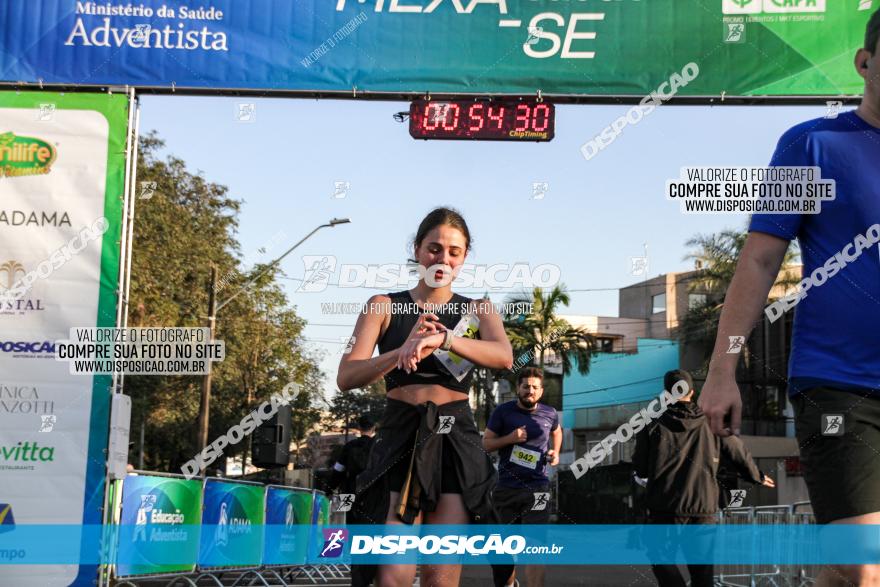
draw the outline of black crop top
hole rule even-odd
[[[468,393],[475,368],[472,368],[460,382],[447,371],[440,361],[432,354],[419,361],[416,370],[410,373],[396,368],[385,375],[386,391],[405,385],[416,384],[437,384],[458,392]],[[404,344],[423,310],[418,307],[407,290],[388,294],[391,299],[391,315],[388,328],[378,342],[379,352],[383,353],[397,349]],[[453,330],[469,307],[475,309],[472,299],[454,293],[446,308],[438,306],[434,312],[446,328]],[[477,338],[481,337],[477,331]]]

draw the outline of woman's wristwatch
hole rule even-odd
[[[445,351],[449,351],[451,348],[453,340],[453,331],[448,329],[444,330],[444,340],[440,348]]]

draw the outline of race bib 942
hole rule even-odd
[[[541,454],[537,451],[531,450],[518,445],[513,447],[510,458],[510,462],[517,464],[530,469],[535,469],[540,459]]]

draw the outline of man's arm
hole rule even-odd
[[[650,477],[649,472],[649,454],[650,448],[649,427],[646,427],[636,435],[636,443],[632,459],[632,465],[637,476],[641,478],[646,478]]]
[[[509,429],[509,426],[505,426],[505,420],[506,406],[503,404],[495,408],[489,418],[484,433],[482,441],[482,446],[486,452],[493,452],[502,448],[508,445],[515,444],[526,440],[527,435],[524,426],[516,429],[505,435],[501,435],[505,429]]]
[[[488,452],[493,452],[502,448],[508,445],[516,444],[525,441],[527,437],[524,425],[523,426],[504,436],[500,436],[488,427],[485,431],[482,441],[483,449]]]
[[[548,464],[551,466],[556,466],[559,461],[559,456],[561,449],[563,435],[561,426],[557,425],[557,427],[551,431],[551,447],[547,455]]]
[[[345,479],[347,474],[346,471],[348,463],[348,444],[345,444],[340,451],[338,457],[335,459],[331,475],[329,476],[328,483],[330,489],[335,493],[337,489],[341,486]]]
[[[736,437],[721,438],[721,447],[722,457],[732,463],[738,474],[741,478],[756,484],[762,484],[769,487],[775,487],[775,484],[771,478],[760,471],[748,450],[740,439]]]
[[[750,232],[740,256],[733,279],[725,297],[716,340],[708,373],[698,404],[707,417],[712,431],[716,434],[724,436],[740,434],[742,405],[740,392],[735,380],[735,373],[740,353],[726,353],[730,345],[729,336],[747,337],[760,317],[771,288],[777,276],[789,244],[787,240],[759,232]],[[725,426],[724,419],[730,415],[730,427]]]

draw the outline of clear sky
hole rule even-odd
[[[414,141],[406,125],[392,120],[393,113],[408,110],[407,102],[145,96],[142,100],[141,133],[156,129],[170,153],[183,159],[192,170],[201,170],[208,180],[227,185],[232,196],[244,201],[239,236],[243,252],[253,260],[271,261],[318,225],[334,217],[349,217],[353,223],[319,231],[282,262],[289,299],[309,324],[305,334],[310,344],[325,356],[321,364],[326,376],[325,394],[332,397],[343,338],[350,335],[356,316],[323,314],[322,302],[363,302],[383,289],[328,287],[322,292],[297,292],[305,272],[303,255],[335,256],[338,264],[405,263],[409,244],[422,217],[436,205],[452,205],[464,214],[475,243],[467,262],[483,264],[527,262],[533,266],[550,263],[558,266],[573,301],[563,313],[617,316],[617,288],[642,280],[631,274],[632,257],[643,255],[643,243],[648,243],[650,275],[690,269],[684,244],[692,235],[745,226],[745,215],[685,215],[663,195],[666,180],[678,177],[681,166],[767,165],[780,134],[799,121],[824,116],[826,107],[662,106],[623,133],[607,148],[587,162],[579,148],[630,107],[626,106],[558,105],[556,138],[551,142],[522,144],[468,141]],[[240,122],[237,117],[239,103],[256,104],[254,122]],[[334,197],[336,181],[351,184],[344,199]],[[533,198],[533,183],[548,183],[544,198]],[[488,291],[495,302],[519,290]]]

